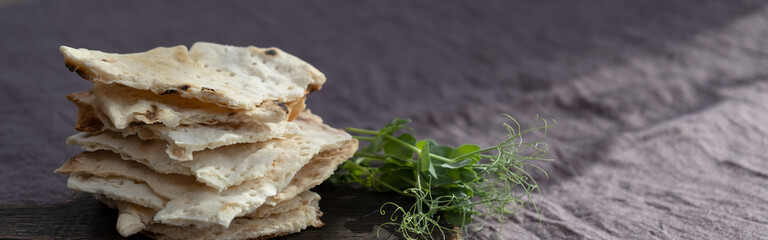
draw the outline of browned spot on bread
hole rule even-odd
[[[174,89],[169,89],[160,94],[161,95],[174,94],[178,94],[178,92]]]
[[[189,85],[185,84],[183,85],[182,85],[178,88],[184,91],[188,90],[190,87]]]
[[[65,66],[67,67],[70,72],[73,72],[79,67],[75,65],[68,62],[65,62]]]
[[[77,131],[95,133],[102,131],[104,125],[101,120],[96,117],[95,111],[92,107],[80,106],[78,108],[78,113],[77,120],[75,128]]]
[[[103,128],[103,124],[98,118],[81,116],[81,114],[78,114],[78,120],[76,124],[75,130],[83,132],[96,133],[100,132]]]
[[[65,66],[70,70],[68,71],[73,71],[83,78],[90,81],[91,80],[95,77],[94,73],[75,64],[70,62],[65,62]]]
[[[118,61],[111,59],[102,59],[100,60],[106,62],[110,63],[114,63]]]
[[[202,91],[206,91],[210,92],[215,93],[215,90],[211,88],[203,87],[202,86]]]
[[[149,121],[155,122],[159,120],[158,117],[158,112],[159,110],[157,106],[153,104],[151,106],[152,109],[151,110],[147,110],[145,116]]]
[[[90,81],[91,80],[95,77],[94,76],[91,72],[80,69],[77,69],[75,72],[80,76],[85,79]]]
[[[229,112],[228,116],[234,116],[236,113],[237,112]]]
[[[306,92],[307,91],[308,93],[306,94],[308,94],[321,89],[321,85],[317,84],[312,84],[308,85]]]
[[[275,56],[277,55],[277,51],[273,50],[275,49],[271,49],[269,50],[268,50],[264,52],[266,55]]]
[[[91,106],[87,104],[85,99],[92,98],[92,93],[89,89],[89,91],[72,93],[66,96],[67,99],[72,102],[78,107],[77,120],[75,127],[76,131],[93,133],[95,134],[103,131],[103,124],[96,114],[95,109]]]

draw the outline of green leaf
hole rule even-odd
[[[437,189],[433,189],[433,195],[446,196],[454,196],[460,199],[470,199],[473,195],[473,190],[470,186],[465,183],[458,182],[451,184],[446,184]]]
[[[428,167],[428,171],[432,177],[432,178],[437,179],[438,179],[438,174],[437,174],[433,163],[430,160]]]
[[[396,132],[403,129],[413,130],[402,125],[410,122],[410,119],[404,119],[396,118],[382,129],[380,130],[378,135],[374,136],[373,139],[367,147],[361,149],[360,152],[371,153],[376,153],[381,152],[383,145],[387,142],[383,135],[391,135]]]
[[[472,144],[464,144],[453,150],[453,152],[447,157],[451,158],[455,158],[470,153],[477,151],[481,149],[479,146]]]
[[[539,189],[537,183],[522,167],[529,167],[543,171],[535,165],[527,162],[533,160],[546,160],[547,145],[537,137],[531,142],[523,142],[523,136],[532,131],[543,131],[543,135],[547,136],[547,128],[555,127],[542,120],[543,126],[530,125],[528,129],[522,128],[520,123],[506,115],[511,119],[510,123],[502,124],[509,135],[507,139],[488,149],[499,149],[497,151],[477,152],[484,149],[472,144],[465,144],[455,148],[439,145],[433,140],[429,139],[418,141],[413,134],[413,130],[406,126],[410,120],[396,118],[379,131],[353,128],[347,130],[362,135],[355,138],[370,143],[367,147],[361,149],[351,159],[341,166],[330,180],[336,183],[359,183],[379,191],[393,191],[414,198],[414,204],[410,207],[402,207],[393,202],[388,204],[397,207],[398,214],[403,214],[396,220],[397,231],[403,233],[406,239],[411,239],[416,235],[427,236],[436,229],[451,230],[438,225],[437,216],[441,216],[450,223],[460,226],[470,223],[472,215],[482,214],[473,210],[478,206],[483,206],[487,210],[482,213],[495,217],[502,217],[525,205],[531,201],[531,195]],[[410,134],[406,133],[398,134],[403,130],[410,130]]]
[[[438,145],[434,144],[436,145],[431,146],[430,151],[432,154],[444,157],[448,158],[447,157],[452,153],[453,149],[451,147]]]
[[[403,190],[414,186],[412,182],[416,182],[413,179],[413,172],[410,170],[395,170],[397,171],[392,171],[382,174],[378,181],[380,181],[390,185],[401,190]],[[380,189],[386,191],[390,189]]]
[[[420,173],[425,172],[429,172],[432,177],[436,179],[438,178],[437,173],[436,173],[433,165],[432,164],[430,154],[430,145],[433,145],[428,141],[430,140],[425,141],[424,140],[417,142],[417,145],[421,145],[421,149],[420,150],[421,152],[419,156],[419,168],[418,170]]]
[[[359,152],[366,153],[377,153],[381,151],[382,143],[383,145],[384,137],[382,136],[376,136],[369,144],[369,145],[364,148],[360,149]]]
[[[421,149],[425,146],[424,145],[428,144],[427,140],[420,140],[422,141],[418,141],[413,145],[417,147],[415,148]]]
[[[473,161],[472,159],[464,159],[464,160],[453,162],[448,163],[444,163],[440,164],[440,167],[451,169],[456,169],[465,167],[474,162]]]
[[[402,126],[412,121],[410,119],[406,119],[394,118],[393,121],[388,124],[381,130],[380,129],[380,133],[387,135],[392,135],[393,133],[408,127]]]
[[[461,181],[466,183],[470,183],[475,181],[478,180],[477,172],[469,168],[461,168],[457,170],[459,170],[461,178]]]
[[[385,160],[384,164],[379,167],[378,166],[378,171],[385,172],[390,171],[407,170],[413,172],[413,171],[415,167],[414,163],[413,163],[409,161],[406,162],[390,158],[386,159],[388,160]]]
[[[405,159],[409,159],[413,157],[413,150],[406,146],[394,141],[385,141],[382,146],[385,153],[387,154],[401,157]],[[397,139],[412,145],[416,143],[416,139],[411,134],[405,133],[400,135]]]
[[[428,144],[429,142],[430,148],[434,148],[438,146],[439,146],[437,142],[431,139],[427,139],[425,140]]]

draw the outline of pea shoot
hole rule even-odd
[[[542,142],[549,128],[556,126],[556,122],[538,118],[524,131],[518,122],[509,115],[504,114],[513,124],[503,123],[508,133],[507,139],[495,146],[484,148],[471,144],[465,144],[455,148],[439,144],[431,139],[417,140],[412,129],[406,125],[410,120],[396,118],[379,131],[354,128],[346,128],[355,138],[369,144],[340,166],[330,181],[336,184],[358,183],[372,190],[384,192],[389,191],[415,198],[414,204],[407,208],[391,202],[384,204],[379,211],[382,215],[388,214],[384,209],[390,207],[395,209],[390,216],[390,222],[383,225],[394,225],[397,232],[401,233],[406,239],[431,238],[435,229],[445,237],[445,231],[460,231],[472,222],[472,216],[481,214],[485,217],[497,217],[502,223],[503,217],[515,213],[521,208],[530,203],[538,213],[532,194],[540,192],[537,182],[528,171],[532,169],[539,170],[547,177],[546,171],[529,161],[553,161],[547,157],[547,144]],[[535,131],[540,131],[544,134],[531,143],[523,140],[524,136]],[[459,230],[443,225],[441,220],[457,226]]]

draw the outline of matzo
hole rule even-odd
[[[132,123],[154,124],[158,123],[171,127],[182,125],[201,124],[278,122],[286,120],[290,115],[290,108],[283,103],[274,101],[266,102],[255,108],[244,110],[235,110],[223,108],[212,104],[186,99],[174,94],[156,95],[148,91],[138,90],[116,84],[94,83],[92,90],[94,97],[94,108],[106,116],[115,128],[124,129]]]
[[[141,141],[138,137],[134,136],[123,137],[118,133],[107,131],[97,135],[92,135],[85,133],[76,134],[66,141],[71,144],[80,144],[86,151],[108,150],[121,154],[123,158],[137,161],[148,166],[159,173],[173,173],[196,176],[197,180],[220,191],[248,180],[263,177],[271,165],[277,158],[290,159],[294,161],[305,162],[322,151],[338,148],[351,139],[348,134],[331,128],[319,121],[317,117],[306,111],[295,121],[303,133],[286,139],[276,139],[255,143],[233,145],[196,152],[192,161],[180,162],[170,158],[166,153],[166,142],[157,140]]]
[[[181,239],[185,240],[198,239],[265,239],[282,236],[300,231],[310,226],[318,228],[324,226],[320,218],[323,214],[317,206],[307,205],[285,212],[268,216],[264,218],[248,218],[246,217],[236,218],[228,228],[217,226],[212,226],[199,228],[195,227],[183,227],[171,226],[160,224],[151,224],[145,232],[150,236],[157,239]]]
[[[75,158],[70,159],[66,165],[56,171],[62,173],[90,174],[100,177],[122,177],[136,181],[145,181],[147,186],[156,194],[169,200],[155,216],[153,220],[166,224],[183,226],[193,224],[203,226],[212,224],[226,226],[236,217],[249,213],[263,204],[270,197],[275,195],[287,186],[296,173],[307,162],[288,160],[279,158],[274,162],[274,166],[263,177],[245,182],[221,192],[197,182],[191,177],[180,175],[160,174],[136,162],[123,160],[116,154],[104,151],[84,153]],[[347,144],[357,144],[352,139]],[[105,191],[101,192],[109,196]]]
[[[306,165],[300,169],[287,187],[277,195],[269,197],[264,204],[252,212],[245,215],[245,217],[255,218],[259,218],[286,211],[293,208],[306,201],[318,201],[320,196],[307,190],[317,185],[329,177],[338,165],[349,157],[357,148],[356,141],[341,148],[322,152],[316,156]],[[144,225],[152,223],[152,219],[156,213],[155,210],[133,205],[132,203],[124,202],[128,205],[124,207],[117,206],[120,208],[120,217],[118,221],[118,230],[122,233],[134,232],[129,234],[123,234],[123,236],[131,235],[144,227]]]
[[[119,129],[113,126],[106,116],[94,110],[94,98],[91,91],[69,94],[67,98],[78,106],[78,118],[75,130],[97,134],[105,130],[120,132],[124,136],[137,135],[143,140],[159,139],[168,142],[166,152],[170,158],[181,161],[192,160],[192,152],[240,143],[250,143],[259,142],[271,139],[282,139],[286,135],[295,135],[300,133],[299,127],[293,122],[284,121],[276,123],[217,124],[213,125],[203,125],[197,124],[174,128],[159,124],[150,124],[130,125],[123,129]]]
[[[94,195],[102,202],[113,208],[119,209],[119,215],[116,228],[120,234],[126,237],[137,233],[145,228],[149,224],[154,223],[153,219],[155,212],[153,209],[144,207],[131,203],[112,199],[100,194]],[[302,206],[318,206],[320,196],[316,193],[310,191],[306,191],[286,201],[281,202],[275,206],[263,205],[252,212],[245,215],[239,218],[247,218],[251,219],[258,218],[264,218],[269,216],[286,212],[296,209]]]
[[[144,182],[134,181],[130,179],[120,178],[110,178],[96,177],[83,173],[78,173],[70,176],[67,183],[67,188],[77,191],[87,192],[105,195],[112,199],[133,203],[142,206],[155,209],[161,209],[167,200],[157,195]]]
[[[117,54],[85,49],[77,49],[64,46],[60,47],[67,66],[84,78],[94,82],[119,84],[141,90],[149,90],[159,95],[170,91],[186,98],[191,98],[233,109],[251,109],[271,101],[289,102],[302,98],[308,92],[319,89],[325,81],[325,76],[309,64],[276,48],[238,47],[200,42],[194,44],[188,52],[186,46],[179,46],[167,48],[162,47],[139,53],[125,54]]]
[[[347,159],[351,157],[358,148],[358,141],[355,139],[349,143],[345,144],[343,147],[322,152],[317,155],[306,165],[299,170],[291,181],[289,185],[276,195],[269,198],[265,204],[274,205],[293,198],[300,193],[308,190],[320,184],[329,177],[335,171],[337,167]]]

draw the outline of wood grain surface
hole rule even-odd
[[[88,193],[76,193],[72,200],[56,204],[37,205],[31,204],[0,204],[0,238],[7,239],[122,239],[115,228],[117,217],[117,210],[111,209],[100,203]],[[379,239],[402,239],[391,227],[378,228],[381,224],[386,222],[388,217],[380,214],[379,209],[382,204],[391,201],[407,205],[409,199],[395,194],[379,193],[348,187],[337,187],[322,185],[313,189],[321,195],[320,208],[324,213],[322,220],[326,225],[321,228],[309,228],[299,233],[277,238],[282,240],[327,239],[377,239],[377,229]],[[126,239],[150,239],[141,235],[134,235]],[[448,240],[457,236],[449,235]],[[437,239],[443,239],[440,235]]]

